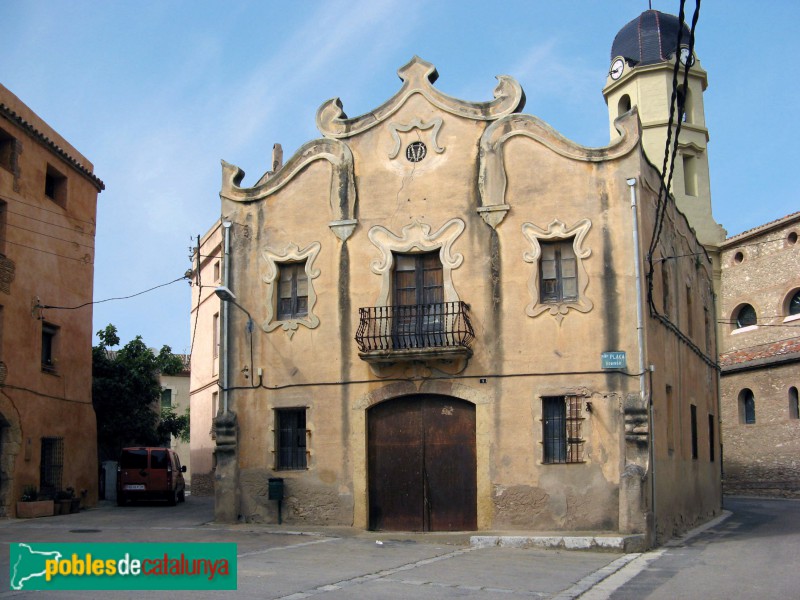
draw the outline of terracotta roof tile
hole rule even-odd
[[[745,363],[761,359],[766,359],[796,353],[800,353],[800,337],[777,341],[776,342],[754,346],[722,354],[719,361],[721,367]]]

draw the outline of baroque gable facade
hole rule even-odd
[[[672,199],[658,207],[659,175],[645,157],[638,111],[631,110],[616,119],[617,138],[604,148],[586,148],[565,138],[535,116],[523,114],[524,93],[513,77],[501,76],[490,102],[465,102],[436,90],[437,71],[417,56],[397,72],[403,84],[391,99],[367,114],[349,119],[337,98],[324,103],[316,115],[323,138],[309,142],[250,187],[242,187],[243,171],[223,162],[220,287],[229,294],[222,305],[220,378],[213,475],[218,519],[276,522],[279,509],[267,480],[281,478],[284,489],[282,521],[393,530],[589,530],[640,535],[645,546],[721,511],[714,327],[703,326],[703,306],[712,306],[713,264]],[[659,286],[673,279],[695,295],[673,292],[671,309],[679,328],[645,315],[644,258],[650,230],[663,217],[658,256],[697,255],[697,261],[670,262],[670,278],[654,277],[655,297],[669,297]]]

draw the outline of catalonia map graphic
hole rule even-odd
[[[60,560],[62,556],[61,552],[53,551],[45,552],[32,549],[30,545],[23,543],[18,543],[15,548],[14,544],[10,545],[11,562],[10,585],[13,590],[23,590],[26,582],[39,577],[44,578],[46,573],[46,560]]]

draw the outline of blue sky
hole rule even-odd
[[[314,122],[316,109],[330,97],[340,97],[349,116],[363,114],[395,94],[400,83],[395,72],[415,54],[436,65],[440,76],[435,86],[447,94],[473,101],[490,100],[499,73],[516,77],[527,94],[526,112],[540,117],[570,139],[587,146],[605,146],[609,137],[607,111],[601,92],[609,66],[611,42],[620,28],[647,8],[647,0],[471,1],[364,0],[268,1],[153,0],[132,2],[37,0],[1,0],[0,13],[4,39],[0,81],[91,160],[107,188],[99,197],[95,268],[95,300],[129,295],[179,277],[189,268],[189,245],[219,217],[220,159],[240,166],[247,172],[243,185],[253,185],[269,167],[273,143],[282,143],[286,160],[302,143],[319,136]],[[714,216],[732,235],[800,209],[797,194],[799,174],[791,149],[799,137],[797,112],[800,82],[792,66],[800,52],[796,26],[800,19],[800,1],[784,0],[757,3],[740,0],[704,0],[697,29],[696,52],[710,79],[705,99]],[[115,323],[124,343],[139,333],[151,347],[168,344],[178,353],[190,349],[189,285],[183,281],[132,299],[98,304],[94,310],[94,331]],[[654,9],[677,14],[679,0],[652,0]]]

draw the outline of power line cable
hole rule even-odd
[[[97,301],[93,301],[72,307],[68,307],[45,305],[38,305],[34,308],[47,309],[76,310],[86,306],[118,300],[124,300],[139,296],[149,292],[172,284],[187,279],[186,275],[185,275],[166,283],[161,284],[131,295],[120,297],[115,297]]]
[[[11,241],[3,238],[0,242],[9,244],[32,250],[66,259],[84,263],[85,264],[93,264],[92,257],[88,252],[82,258],[78,258],[67,256],[53,252]]]
[[[12,211],[6,209],[6,213],[24,218],[38,222],[50,226],[66,230],[74,233],[89,236],[94,238],[94,233],[87,232],[81,231],[71,227],[60,225],[36,218],[25,214]]]
[[[22,227],[18,225],[7,223],[7,226],[22,230],[28,232],[43,236],[48,238],[57,240],[91,249],[93,250],[95,246],[92,246],[78,242],[43,233],[38,231]]]
[[[57,215],[62,216],[94,226],[96,226],[96,222],[88,220],[81,219],[77,217],[70,215],[66,215],[62,212],[50,209],[23,201],[16,198],[12,198],[4,195],[0,195],[0,198],[7,201],[15,202],[34,208]]]

